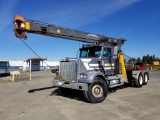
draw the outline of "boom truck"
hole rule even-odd
[[[71,58],[67,57],[60,61],[59,67],[51,70],[56,76],[53,81],[54,85],[57,85],[59,90],[64,95],[68,89],[74,89],[82,91],[85,98],[88,102],[94,103],[98,103],[104,101],[107,96],[108,90],[110,88],[121,86],[125,84],[131,84],[138,88],[142,87],[142,86],[147,84],[149,79],[149,74],[147,71],[133,70],[133,64],[129,64],[125,63],[124,59],[124,55],[120,47],[125,43],[126,39],[120,38],[114,38],[102,35],[89,33],[71,29],[58,26],[51,24],[44,23],[32,20],[26,19],[23,17],[15,14],[14,19],[14,32],[16,37],[23,39],[27,38],[26,32],[31,33],[54,37],[62,38],[76,41],[85,42],[86,44],[82,46],[79,50],[79,57],[75,58]]]

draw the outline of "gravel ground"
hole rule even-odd
[[[102,103],[94,104],[87,103],[81,95],[81,92],[76,91],[72,91],[73,95],[67,96],[61,96],[57,90],[56,86],[52,86],[52,82],[53,76],[50,71],[42,71],[38,72],[33,72],[31,77],[33,77],[31,81],[29,81],[29,73],[24,73],[19,77],[16,78],[15,82],[0,82],[0,120],[31,120],[29,119],[36,120],[80,120],[84,119],[101,120],[107,120],[105,119],[112,120],[160,120],[160,71],[150,71],[150,79],[148,85],[141,87],[143,88],[125,87],[120,87],[116,89],[111,89],[108,95],[106,100]],[[4,81],[11,79],[10,77],[4,77],[0,79]]]

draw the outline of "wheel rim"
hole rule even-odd
[[[141,75],[139,78],[139,84],[142,85],[143,83],[143,79]]]
[[[94,97],[102,97],[103,95],[103,88],[99,85],[94,85],[92,89],[92,93]]]
[[[145,83],[149,82],[148,81],[148,76],[146,74],[144,78],[145,78]]]

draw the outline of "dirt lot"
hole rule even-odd
[[[77,92],[71,93],[75,95],[73,95],[64,97],[59,94],[56,87],[52,87],[52,83],[53,75],[48,71],[43,71],[39,72],[33,72],[33,80],[29,81],[28,73],[23,73],[22,76],[17,79],[18,82],[0,82],[0,120],[84,120],[88,119],[95,120],[107,120],[105,119],[112,120],[160,120],[160,71],[150,71],[150,80],[147,86],[143,86],[142,88],[125,87],[121,87],[118,89],[112,89],[108,95],[107,99],[103,103],[95,104],[91,104],[86,102],[81,95],[81,93]],[[10,79],[10,77],[0,78],[1,79]],[[27,75],[24,78],[23,74]]]

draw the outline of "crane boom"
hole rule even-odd
[[[27,39],[27,34],[26,36],[25,32],[31,33],[44,35],[49,36],[61,38],[73,40],[83,42],[93,43],[94,42],[116,42],[123,42],[126,40],[122,38],[120,39],[118,39],[106,36],[95,34],[93,34],[76,30],[71,29],[58,26],[51,24],[44,23],[33,20],[28,20],[21,16],[17,15],[15,15],[14,18],[14,30],[16,37],[21,38]]]

